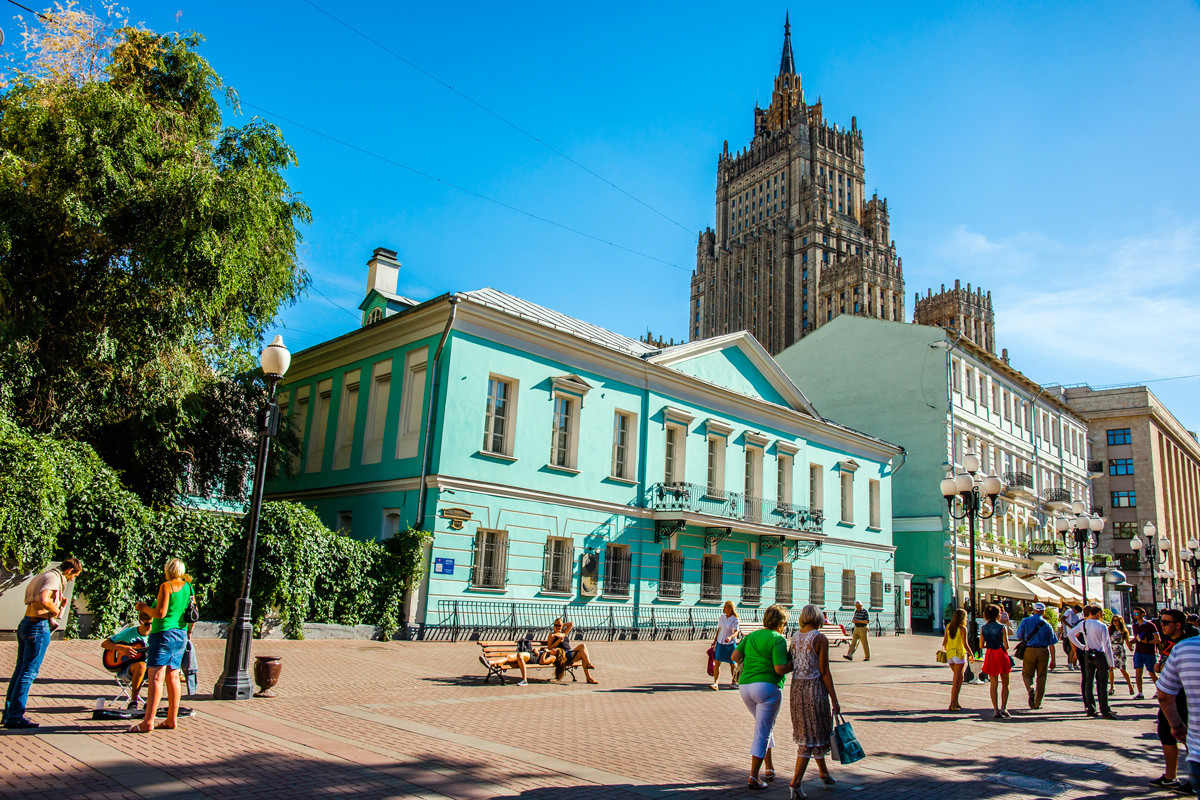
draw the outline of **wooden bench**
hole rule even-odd
[[[483,652],[480,657],[480,661],[488,671],[484,679],[486,684],[494,675],[502,686],[505,682],[504,671],[511,669],[520,669],[515,666],[499,666],[491,662],[495,660],[510,657],[518,652],[516,641],[478,641]],[[554,664],[540,664],[529,660],[526,664],[527,671],[538,669],[554,669]],[[574,665],[568,667],[566,671],[570,674],[573,681],[577,681]],[[541,649],[544,645],[539,642],[534,642],[534,648]]]
[[[839,646],[850,642],[852,637],[847,633],[842,625],[835,623],[825,623],[820,630],[827,638],[831,646]],[[747,635],[762,627],[761,622],[739,621],[739,637]]]

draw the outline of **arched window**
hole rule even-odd
[[[384,310],[380,307],[374,307],[368,314],[366,320],[366,324],[369,325],[382,321],[384,317]]]

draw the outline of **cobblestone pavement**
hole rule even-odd
[[[198,711],[176,730],[126,736],[123,724],[90,720],[96,696],[113,696],[114,682],[102,668],[96,642],[53,642],[30,700],[30,716],[43,724],[36,732],[0,731],[0,797],[205,798],[529,798],[698,798],[742,796],[745,787],[751,719],[735,690],[709,691],[703,665],[708,642],[590,642],[601,686],[551,682],[549,670],[534,671],[529,686],[484,684],[475,643],[339,641],[255,642],[254,653],[284,657],[277,698],[218,703],[205,697],[184,701]],[[949,670],[932,662],[939,640],[928,636],[872,638],[872,662],[845,662],[837,648],[832,666],[843,708],[869,756],[854,766],[830,765],[838,785],[822,790],[812,768],[805,787],[811,797],[984,799],[1133,797],[1148,794],[1146,781],[1161,773],[1161,757],[1153,731],[1153,701],[1132,701],[1123,686],[1115,699],[1116,721],[1084,718],[1077,673],[1053,672],[1041,711],[1028,712],[1019,675],[1014,675],[1010,720],[993,720],[986,686],[964,686],[963,712],[947,713]],[[781,779],[757,797],[786,797],[793,747],[786,703],[776,728]],[[224,642],[200,639],[201,689],[211,687],[220,669]],[[15,657],[15,643],[0,641],[0,672],[7,674]]]

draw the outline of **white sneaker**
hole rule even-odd
[[[712,683],[714,684],[710,684],[710,689],[714,690],[715,691],[719,689],[719,685],[716,683]]]
[[[733,681],[730,685],[730,688],[736,689],[740,687],[737,681]]]
[[[516,684],[518,686],[526,686],[528,682],[527,681],[526,679],[523,679]]]

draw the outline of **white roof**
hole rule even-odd
[[[612,349],[641,358],[660,349],[601,327],[569,316],[489,287],[461,293],[462,296],[476,302],[579,337]]]

